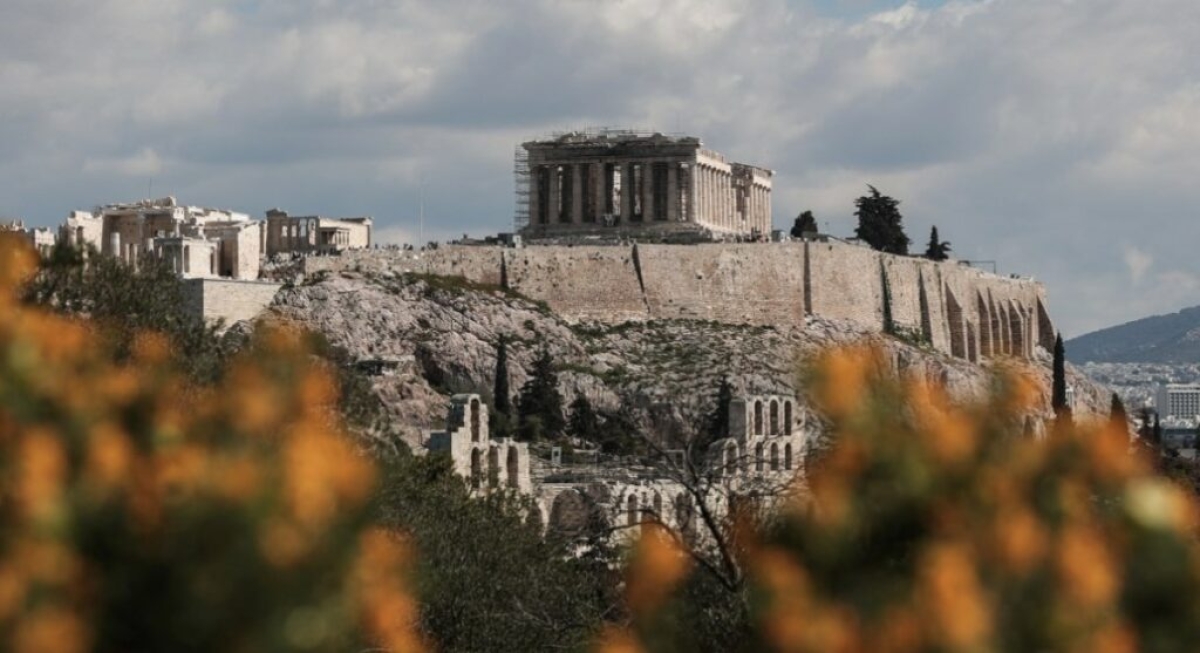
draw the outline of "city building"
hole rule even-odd
[[[1165,419],[1170,418],[1193,419],[1200,415],[1200,384],[1164,384],[1157,389],[1155,405],[1160,416]]]

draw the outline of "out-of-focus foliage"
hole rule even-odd
[[[524,653],[528,651],[585,650],[604,620],[613,617],[620,603],[614,591],[615,575],[605,563],[576,557],[562,543],[544,538],[535,507],[528,499],[500,491],[483,496],[469,494],[465,481],[454,473],[447,456],[401,457],[384,476],[381,498],[385,520],[393,527],[410,534],[416,553],[414,588],[420,598],[421,626],[445,653],[475,651]]]
[[[0,235],[0,576],[0,649],[22,652],[131,651],[346,651],[377,645],[394,651],[420,649],[415,630],[417,607],[403,586],[408,553],[401,541],[371,527],[377,473],[373,465],[354,451],[333,418],[336,390],[330,375],[312,362],[296,336],[272,332],[234,361],[218,385],[195,389],[176,367],[166,338],[144,332],[131,337],[124,363],[81,322],[23,305],[15,293],[34,271],[35,259],[30,249]]]
[[[1196,540],[1196,510],[1189,492],[1157,473],[1138,448],[1131,448],[1126,431],[1107,420],[1094,424],[1063,425],[1042,442],[1023,437],[1018,416],[1029,410],[1037,394],[1030,382],[1016,375],[997,378],[994,394],[983,405],[953,406],[941,389],[918,380],[895,378],[873,350],[848,350],[829,355],[818,367],[813,396],[834,428],[834,445],[810,477],[811,495],[786,505],[777,525],[748,542],[743,563],[750,571],[751,632],[743,640],[747,648],[785,651],[858,652],[992,651],[1169,652],[1194,650],[1200,639],[1200,552]],[[605,640],[606,651],[677,650],[678,638],[666,640],[636,625]],[[673,608],[645,607],[642,622]],[[630,574],[661,574],[635,564]]]
[[[39,262],[37,273],[23,285],[23,294],[27,302],[68,315],[87,318],[96,335],[106,340],[103,349],[122,361],[130,355],[136,334],[151,331],[167,336],[176,354],[176,361],[193,380],[206,383],[216,381],[225,363],[226,352],[215,325],[206,325],[202,318],[185,310],[184,284],[166,262],[145,256],[136,269],[114,258],[60,244],[53,249],[51,255]]]

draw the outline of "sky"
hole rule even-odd
[[[774,226],[786,229],[801,210],[813,210],[823,230],[849,237],[855,225],[853,201],[871,184],[898,200],[913,247],[922,251],[934,224],[959,258],[995,262],[1001,272],[1032,276],[1046,284],[1052,317],[1067,336],[1200,303],[1200,184],[1200,5],[1191,0],[555,0],[5,0],[0,28],[0,215],[39,225],[59,224],[70,210],[170,193],[184,203],[234,209],[260,216],[268,208],[329,215],[373,215],[381,241],[439,240],[511,230],[513,212],[512,156],[518,143],[557,131],[604,126],[690,133],[732,159],[775,169]],[[423,187],[426,220],[420,233],[418,206]]]

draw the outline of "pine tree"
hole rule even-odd
[[[1065,364],[1065,350],[1061,333],[1056,336],[1053,354],[1052,383],[1052,407],[1056,416],[1061,419],[1070,420],[1071,410],[1067,403]]]
[[[528,380],[521,389],[518,402],[518,428],[520,438],[526,441],[532,441],[543,438],[555,438],[561,435],[565,427],[565,421],[563,415],[563,399],[558,388],[558,382],[553,360],[548,350],[543,350],[534,363]]]
[[[507,437],[511,428],[512,412],[511,394],[509,388],[509,380],[506,338],[501,336],[498,342],[496,350],[496,364],[494,376],[493,397],[493,408],[489,415],[489,426],[492,437],[500,438]]]
[[[855,202],[856,212],[859,222],[856,232],[856,237],[867,243],[874,249],[895,254],[908,255],[908,247],[911,242],[904,232],[902,224],[902,217],[898,209],[899,201],[881,194],[874,186],[868,185],[871,194],[858,198]]]
[[[814,214],[810,211],[806,210],[797,216],[790,231],[790,235],[794,238],[802,238],[807,234],[818,232],[818,227]]]
[[[934,261],[943,261],[949,258],[948,254],[951,250],[949,241],[940,241],[937,227],[933,226],[931,229],[930,239],[925,253],[925,257]]]
[[[573,437],[593,442],[597,441],[600,429],[599,418],[585,394],[579,393],[570,405],[567,429]]]

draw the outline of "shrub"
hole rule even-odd
[[[334,419],[335,384],[328,374],[312,363],[296,335],[270,332],[231,365],[220,384],[196,389],[176,370],[166,338],[146,332],[133,337],[124,363],[82,323],[19,304],[15,289],[32,274],[34,254],[11,239],[0,238],[0,474],[4,498],[0,505],[0,649],[19,651],[343,651],[378,643],[394,650],[416,650],[421,644],[414,632],[416,609],[405,590],[401,573],[408,558],[402,542],[371,527],[375,468],[353,450]]]

